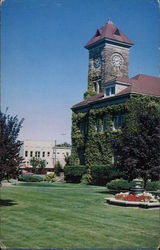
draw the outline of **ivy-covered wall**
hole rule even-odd
[[[116,115],[123,117],[125,113],[125,121],[127,126],[129,126],[131,131],[136,129],[136,122],[135,114],[138,110],[143,108],[145,113],[146,108],[153,104],[159,105],[160,99],[155,97],[143,96],[130,96],[127,101],[121,104],[110,105],[102,108],[94,108],[90,107],[87,112],[72,112],[72,146],[71,161],[71,165],[75,165],[79,164],[88,166],[89,167],[95,165],[102,165],[111,164],[113,155],[112,148],[111,144],[114,138],[118,136],[121,132],[120,128],[115,130],[113,128],[113,117],[118,116]]]
[[[118,130],[114,131],[113,129],[112,120],[113,116],[118,115],[124,114],[126,109],[126,104],[120,104],[118,105],[112,105],[107,107],[94,109],[92,108],[85,113],[81,112],[77,113],[73,112],[72,115],[72,145],[71,164],[75,165],[76,164],[80,164],[89,166],[98,165],[111,164],[113,155],[111,145],[112,140],[114,136],[118,136],[116,134],[121,132]]]

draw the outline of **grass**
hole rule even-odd
[[[26,183],[16,186],[1,188],[1,234],[2,242],[6,247],[19,248],[108,248],[155,248],[158,246],[159,234],[159,210],[145,210],[137,208],[125,208],[108,205],[104,203],[104,198],[108,196],[105,192],[105,188],[92,186],[69,184],[59,184]]]

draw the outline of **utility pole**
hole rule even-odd
[[[56,139],[55,141],[55,147],[54,151],[55,155],[54,160],[54,166],[56,163]]]

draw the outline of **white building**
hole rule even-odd
[[[55,163],[59,161],[64,168],[65,162],[65,156],[71,154],[71,148],[65,147],[55,147],[54,143],[50,140],[45,140],[47,141],[41,140],[25,140],[23,143],[21,150],[21,155],[23,156],[24,160],[24,168],[32,168],[32,166],[30,164],[30,159],[34,157],[39,158],[43,160],[46,160],[47,163],[46,168],[47,171],[52,171],[54,167]]]
[[[61,147],[57,146],[56,148],[54,145],[53,156],[54,154],[53,158],[54,156],[53,161],[55,165],[55,162],[59,161],[64,168],[65,162],[65,156],[68,156],[66,155],[70,156],[71,152],[71,148],[67,147]]]

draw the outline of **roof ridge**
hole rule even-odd
[[[151,75],[148,75],[141,73],[139,74],[138,74],[131,78],[129,79],[139,79],[140,76],[148,77],[153,78],[158,78],[159,80],[160,77]]]

